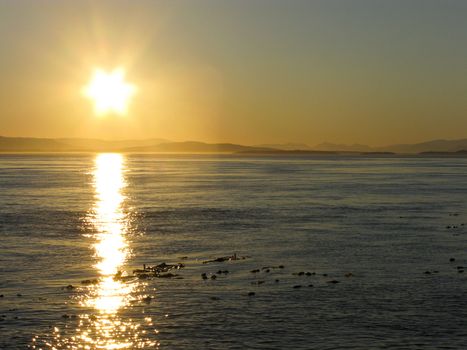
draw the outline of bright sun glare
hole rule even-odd
[[[88,85],[84,87],[83,92],[85,96],[93,100],[95,113],[100,116],[107,114],[114,113],[120,115],[124,115],[127,113],[129,101],[136,92],[136,86],[125,82],[125,72],[123,68],[117,68],[110,72],[107,72],[101,69],[96,69]]]

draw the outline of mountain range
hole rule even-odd
[[[467,137],[466,139],[448,140],[433,140],[425,142],[412,144],[398,144],[381,147],[372,147],[365,145],[358,144],[350,145],[346,145],[327,143],[323,143],[316,146],[312,149],[320,150],[331,151],[370,152],[389,152],[401,154],[413,154],[431,152],[456,152],[464,150],[467,150]]]
[[[269,154],[273,153],[286,154],[324,154],[347,153],[355,154],[382,153],[412,154],[427,153],[454,153],[467,150],[467,139],[449,140],[435,140],[413,144],[399,144],[382,147],[374,147],[358,144],[348,145],[342,144],[324,143],[311,147],[305,144],[290,143],[282,144],[265,144],[250,146],[228,143],[208,143],[192,141],[174,142],[164,139],[130,140],[120,140],[114,141],[94,139],[74,138],[59,138],[55,139],[49,138],[7,137],[0,136],[0,152],[130,152],[137,153],[141,152],[168,153],[260,153]]]

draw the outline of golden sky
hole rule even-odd
[[[324,142],[382,145],[406,142],[410,143],[437,138],[467,138],[467,2],[462,0],[393,0],[323,0],[309,1],[247,0],[101,1],[1,0],[0,8],[0,136],[82,137],[114,139],[164,138],[176,141],[192,140],[249,144],[299,142],[313,145]],[[97,66],[109,70],[124,66],[127,80],[139,87],[125,115],[96,116],[91,103],[81,92]]]

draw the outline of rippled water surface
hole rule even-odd
[[[467,272],[463,272],[467,262],[467,159],[407,158],[243,158],[212,156],[176,156],[100,154],[68,155],[0,155],[0,349],[385,349],[467,349]],[[139,271],[165,262],[164,272]],[[202,263],[228,256],[231,260]]]

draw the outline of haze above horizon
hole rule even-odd
[[[371,0],[341,1],[337,0],[295,1],[257,0],[223,1],[101,1],[65,2],[61,1],[5,0],[0,3],[0,100],[0,135],[55,138],[66,137],[125,139],[163,138],[173,140],[195,139],[210,142],[228,142],[253,145],[292,142],[314,145],[324,142],[378,146],[402,143],[414,143],[432,139],[460,139],[466,137],[467,48],[464,44],[467,39],[467,2],[460,0],[375,1]],[[139,88],[125,114],[95,118],[92,104],[85,100],[80,92],[94,70],[101,67],[109,71],[124,66],[128,80]]]

